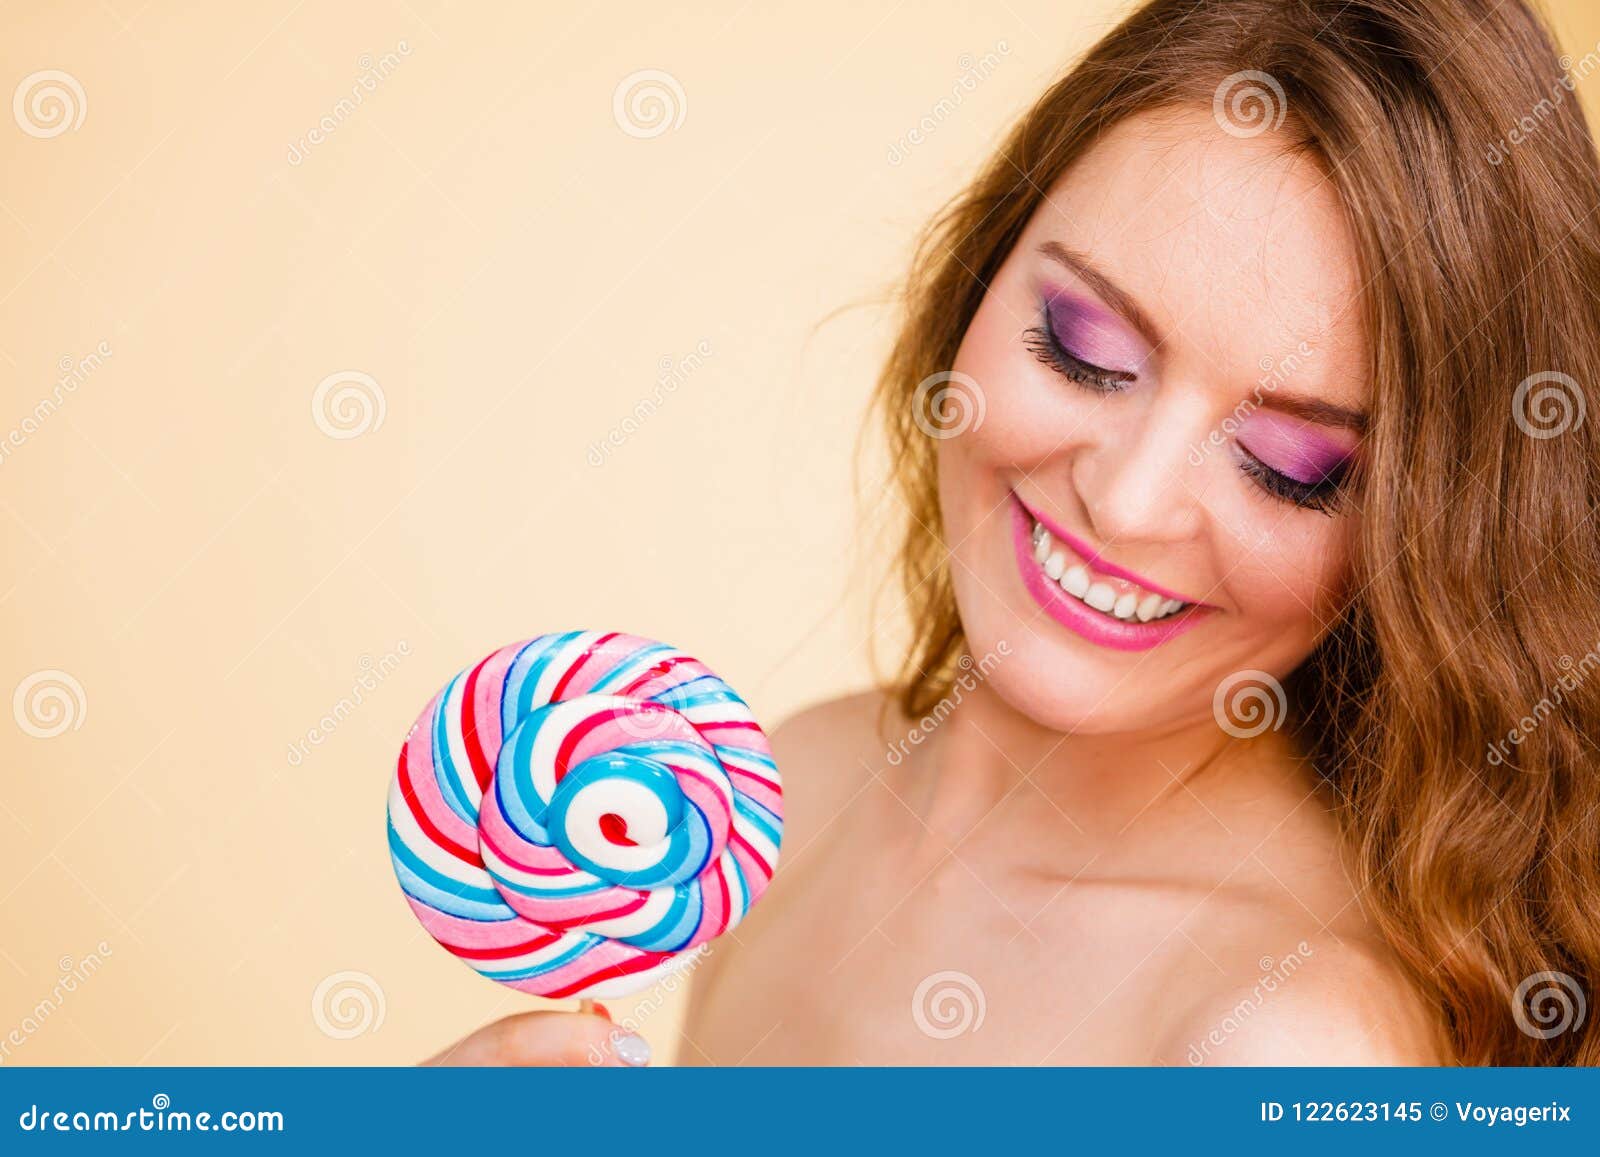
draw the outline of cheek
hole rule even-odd
[[[1255,513],[1238,517],[1224,566],[1229,569],[1228,589],[1246,611],[1245,620],[1269,631],[1290,630],[1301,627],[1314,631],[1335,614],[1347,591],[1354,531],[1350,518],[1330,519],[1317,515],[1294,513],[1284,517],[1247,495]],[[1260,527],[1252,536],[1248,528]]]

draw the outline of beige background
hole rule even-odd
[[[55,135],[27,109],[0,120],[0,364],[6,377],[0,455],[0,691],[9,696],[38,672],[65,672],[81,689],[58,736],[48,718],[14,708],[0,739],[0,1063],[386,1063],[413,1061],[480,1023],[538,1002],[483,981],[427,940],[400,898],[384,845],[384,798],[400,737],[447,676],[502,643],[546,630],[595,625],[669,639],[714,665],[771,724],[802,703],[866,684],[875,618],[868,595],[881,566],[870,461],[858,497],[850,465],[889,317],[875,304],[902,268],[915,232],[1046,83],[1111,20],[1116,4],[1047,0],[895,4],[528,6],[438,2],[224,5],[88,1],[6,6],[0,96],[42,69],[66,71],[82,88],[82,123]],[[668,72],[680,88],[664,131],[613,109],[618,85],[645,68]],[[349,370],[383,414],[312,410],[319,382]],[[1600,42],[1600,10],[1572,0],[1555,11],[1575,58]],[[679,1048],[678,997],[638,1013],[660,1056]],[[360,705],[313,746],[306,736],[366,675]],[[39,421],[65,365],[82,379]],[[892,641],[894,597],[876,608]]]

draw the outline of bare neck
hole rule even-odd
[[[1211,714],[1149,730],[1096,734],[1052,731],[1021,714],[986,685],[964,698],[919,753],[905,800],[933,831],[959,836],[1000,813],[1002,803],[1023,791],[1050,803],[1056,815],[1045,820],[1069,828],[1074,843],[1089,851],[1117,840],[1138,819],[1155,814],[1177,797],[1199,798],[1197,792],[1215,793],[1264,774],[1282,775],[1298,761],[1292,742],[1280,732],[1268,731],[1259,737],[1240,739],[1221,731]]]

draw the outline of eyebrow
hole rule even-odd
[[[1091,264],[1087,257],[1050,239],[1041,244],[1038,251],[1043,255],[1059,263],[1085,281],[1098,296],[1117,313],[1135,327],[1152,347],[1159,347],[1164,344],[1164,337],[1131,295]]]
[[[1281,394],[1274,392],[1261,401],[1261,405],[1266,408],[1279,410],[1311,423],[1348,429],[1360,433],[1365,433],[1368,418],[1363,411],[1352,409],[1317,399],[1294,394]]]
[[[1092,264],[1086,256],[1053,240],[1048,240],[1039,245],[1038,252],[1063,266],[1080,278],[1115,312],[1136,328],[1150,345],[1158,348],[1165,343],[1165,338],[1132,296]],[[1309,422],[1364,432],[1367,426],[1367,416],[1363,411],[1341,406],[1319,399],[1291,393],[1286,394],[1273,390],[1260,403],[1263,407],[1279,410]]]

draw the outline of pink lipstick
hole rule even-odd
[[[1107,562],[1084,541],[1038,515],[1013,492],[1012,513],[1014,549],[1020,574],[1027,591],[1049,616],[1095,644],[1122,651],[1141,651],[1153,648],[1189,631],[1217,608],[1169,590],[1128,569]],[[1078,556],[1074,561],[1098,580],[1122,579],[1154,595],[1186,604],[1183,609],[1149,621],[1119,618],[1093,607],[1062,588],[1061,583],[1051,578],[1034,555],[1033,523],[1038,522],[1062,547]]]

